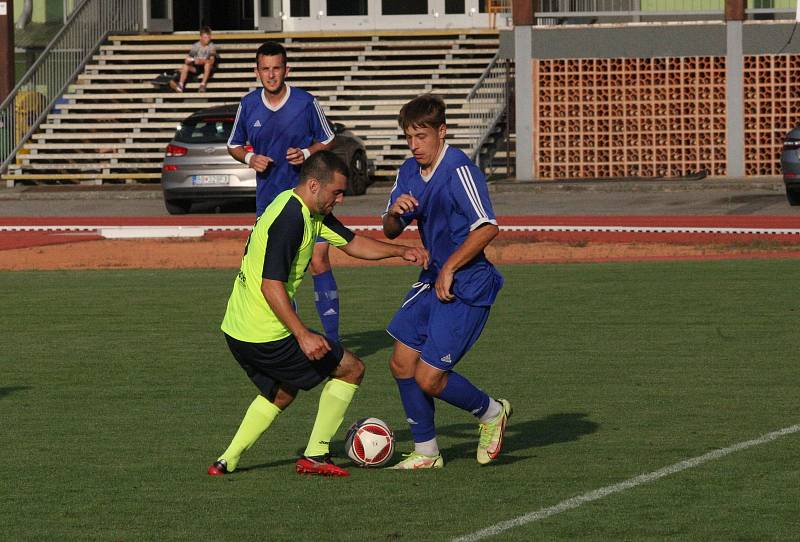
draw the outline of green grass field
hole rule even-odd
[[[0,273],[2,344],[0,351],[0,457],[4,465],[0,495],[0,540],[195,540],[448,540],[557,504],[569,498],[800,423],[798,354],[799,296],[790,285],[797,261],[737,261],[503,267],[507,282],[481,340],[457,368],[491,393],[511,399],[515,409],[501,460],[480,468],[474,458],[478,427],[470,416],[441,403],[436,416],[447,467],[439,471],[401,472],[352,468],[350,479],[304,478],[293,473],[293,462],[304,447],[315,413],[318,390],[302,395],[243,459],[238,472],[221,479],[205,475],[207,466],[227,444],[256,391],[230,356],[218,327],[235,273],[231,270]],[[796,433],[504,532],[495,540],[796,540],[800,521],[800,434]],[[333,447],[340,454],[346,425],[360,416],[378,416],[394,426],[400,451],[410,448],[410,436],[387,364],[391,343],[382,329],[415,276],[413,268],[374,268],[337,270],[343,304],[345,344],[366,360],[367,375]],[[301,316],[316,320],[307,283],[300,299]]]

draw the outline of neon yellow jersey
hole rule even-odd
[[[311,214],[304,202],[290,189],[278,195],[257,220],[246,243],[240,269],[235,280],[221,328],[227,334],[241,341],[257,343],[275,341],[289,336],[290,332],[283,322],[274,314],[261,291],[262,279],[278,280],[284,283],[289,298],[293,299],[310,262],[316,239],[321,236],[334,246],[344,246],[354,238],[354,233],[343,225],[331,214],[323,216]]]

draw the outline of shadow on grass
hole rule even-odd
[[[600,425],[593,421],[587,419],[588,413],[556,413],[539,420],[524,420],[516,421],[512,415],[506,431],[503,452],[498,460],[492,464],[509,464],[528,459],[532,456],[523,452],[536,448],[558,443],[575,441],[584,436],[596,432]],[[437,427],[438,434],[466,440],[466,442],[460,443],[443,450],[446,459],[474,458],[478,437],[478,425],[473,423],[468,423]],[[398,441],[411,441],[410,430],[394,431]]]
[[[31,389],[31,386],[11,386],[7,387],[0,387],[0,400],[7,396],[15,392]]]
[[[533,456],[524,451],[559,443],[575,441],[598,430],[600,424],[587,419],[588,413],[556,413],[539,420],[523,420],[518,422],[512,417],[505,434],[505,441],[502,455],[492,465],[510,464],[528,459]],[[436,428],[439,434],[466,441],[442,450],[446,460],[465,459],[474,459],[478,436],[477,423],[461,423]],[[242,472],[280,466],[292,465],[303,454],[304,448],[298,448],[295,458],[283,458],[268,462],[238,468],[236,472]],[[332,447],[336,463],[346,468],[352,466],[340,444]],[[409,443],[412,439],[409,429],[395,431],[396,440]],[[408,450],[396,450],[396,454]]]
[[[394,339],[383,329],[373,330],[357,333],[346,334],[341,341],[344,347],[353,352],[362,359],[381,350],[390,349],[393,345]],[[386,362],[389,359],[387,354]]]
[[[256,464],[255,465],[241,466],[236,469],[235,473],[243,473],[248,471],[289,465],[293,465],[302,454],[303,450],[301,449],[296,458],[285,458],[277,459],[273,461]]]

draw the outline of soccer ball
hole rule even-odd
[[[372,417],[358,420],[349,428],[345,441],[346,454],[360,467],[382,467],[391,460],[394,450],[394,435],[386,423],[379,419]]]

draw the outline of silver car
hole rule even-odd
[[[183,214],[189,212],[193,203],[202,201],[227,202],[244,199],[254,202],[256,191],[256,171],[230,157],[227,150],[227,144],[233,125],[238,106],[234,104],[202,110],[187,117],[178,127],[174,137],[167,146],[162,169],[161,183],[166,209],[171,214]],[[332,126],[335,136],[333,151],[345,160],[350,169],[347,195],[359,195],[364,193],[372,180],[373,164],[368,159],[363,141],[335,122]]]

